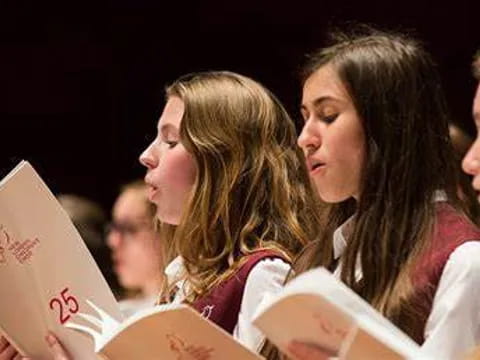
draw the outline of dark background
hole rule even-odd
[[[480,1],[462,0],[442,4],[437,1],[284,1],[172,1],[123,0],[111,1],[0,1],[0,176],[4,175],[21,159],[29,159],[54,192],[72,192],[94,198],[108,210],[121,184],[136,177],[142,177],[144,172],[136,158],[154,135],[156,123],[163,105],[163,87],[183,73],[202,70],[232,70],[255,78],[274,91],[296,118],[300,90],[296,74],[307,53],[323,44],[327,28],[349,26],[349,21],[364,22],[386,29],[406,30],[422,39],[439,64],[454,120],[472,133],[471,108],[474,86],[469,67],[474,50],[480,46]]]

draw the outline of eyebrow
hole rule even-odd
[[[331,96],[322,96],[317,98],[312,101],[313,107],[318,107],[322,104],[326,102],[331,101],[340,102],[341,100]],[[300,109],[306,110],[306,106],[303,104],[302,103]]]
[[[172,132],[178,133],[179,130],[173,124],[167,123],[162,125],[159,130],[159,133],[164,134],[169,131],[174,131]]]

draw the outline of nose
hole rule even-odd
[[[480,160],[478,160],[480,157],[480,140],[478,137],[468,151],[464,158],[462,162],[462,167],[465,173],[471,175],[475,175],[480,173]]]
[[[157,163],[156,157],[153,150],[154,143],[151,143],[142,153],[139,158],[139,160],[141,164],[149,169],[151,169],[155,167]]]
[[[313,152],[320,147],[321,143],[321,135],[319,129],[316,128],[315,123],[311,120],[307,120],[304,125],[300,134],[297,140],[297,144],[303,151],[307,155]]]
[[[107,244],[111,250],[114,250],[118,248],[121,243],[122,239],[121,238],[122,236],[120,232],[114,230],[110,230],[107,236]]]

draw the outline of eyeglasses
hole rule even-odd
[[[152,224],[147,222],[137,223],[138,224],[133,223],[123,222],[116,222],[112,221],[105,228],[105,234],[107,235],[113,232],[116,232],[124,236],[133,236],[142,231],[152,229]]]

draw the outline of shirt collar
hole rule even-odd
[[[448,200],[446,192],[443,190],[436,190],[434,193],[434,202],[444,202]]]
[[[166,267],[164,271],[165,274],[169,285],[175,284],[177,288],[181,288],[183,286],[184,280],[181,280],[181,277],[184,270],[183,259],[181,256],[178,256],[170,262]]]
[[[348,229],[348,225],[353,221],[354,215],[349,218],[333,232],[333,243],[334,259],[337,260],[343,253],[347,245],[345,238],[345,233]]]

